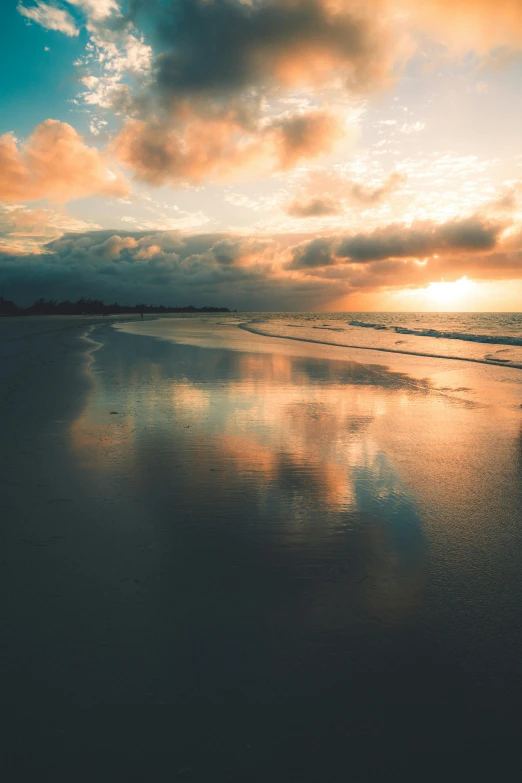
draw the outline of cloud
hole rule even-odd
[[[324,0],[264,0],[254,3],[237,0],[167,0],[163,3],[133,0],[131,18],[142,18],[155,40],[158,55],[155,60],[154,77],[144,98],[148,112],[151,104],[170,115],[178,105],[191,101],[194,106],[214,102],[230,105],[230,101],[261,96],[266,99],[297,87],[316,89],[324,86],[364,94],[390,86],[418,46],[413,39],[418,31],[443,44],[453,40],[462,48],[520,45],[522,41],[522,8],[519,0],[422,0],[372,0],[366,3],[350,0],[337,3]],[[405,133],[419,132],[425,126],[418,122],[403,124],[400,129]]]
[[[522,253],[520,249],[511,251],[500,246],[498,252],[486,253],[464,252],[435,257],[422,264],[413,259],[398,259],[386,260],[342,267],[325,268],[325,277],[328,272],[335,272],[339,278],[349,285],[352,291],[368,291],[424,288],[432,282],[444,281],[453,282],[467,276],[475,281],[482,280],[492,281],[499,280],[520,280],[522,273]]]
[[[336,249],[336,255],[341,259],[356,263],[394,258],[424,257],[439,253],[467,251],[490,250],[496,246],[499,235],[504,228],[503,224],[490,222],[480,217],[472,217],[463,219],[454,219],[441,224],[434,224],[429,221],[415,221],[411,227],[392,225],[377,229],[369,234],[360,233],[342,239]]]
[[[87,88],[76,97],[75,103],[89,107],[96,106],[111,110],[117,115],[127,115],[134,111],[134,102],[131,89],[130,80],[146,82],[152,67],[153,52],[151,47],[135,29],[126,25],[121,26],[110,23],[103,24],[103,20],[95,25],[89,23],[90,38],[86,48],[86,54],[76,60],[74,64],[79,70],[79,81]]]
[[[18,4],[17,10],[21,15],[47,29],[61,32],[71,37],[80,35],[74,19],[68,11],[60,7],[37,0],[36,5],[32,6],[26,6],[21,3]]]
[[[407,175],[397,172],[392,172],[386,180],[379,187],[370,187],[363,184],[355,182],[350,185],[347,190],[347,197],[352,202],[364,206],[373,206],[382,202],[387,198],[405,182],[407,181]]]
[[[522,193],[522,181],[512,181],[505,184],[500,194],[486,205],[488,210],[495,212],[506,214],[514,213],[519,209],[520,203],[520,197]]]
[[[115,0],[67,0],[68,4],[79,8],[91,19],[95,21],[101,21],[114,14],[120,15],[120,8],[118,4]]]
[[[302,195],[296,198],[286,206],[285,211],[290,217],[299,218],[319,217],[342,214],[349,204],[365,208],[377,206],[383,202],[407,180],[407,175],[397,172],[393,172],[378,186],[369,186],[359,182],[350,181],[339,176],[329,173],[310,178],[307,184],[301,188]],[[330,186],[330,190],[319,195],[309,195],[310,191],[322,182]]]
[[[135,171],[138,178],[153,184],[222,181],[240,174],[244,178],[291,167],[332,149],[333,125],[323,126],[328,112],[320,90],[329,90],[342,102],[349,93],[367,94],[390,85],[414,50],[411,33],[420,29],[440,40],[439,24],[444,17],[443,29],[456,30],[473,12],[471,3],[428,0],[426,4],[405,0],[375,0],[364,4],[357,0],[334,3],[323,0],[263,0],[253,3],[236,0],[166,0],[162,3],[133,0],[130,13],[116,26],[113,19],[121,13],[109,0],[105,0],[84,66],[90,68],[83,80],[88,90],[79,97],[87,104],[114,110],[128,118],[115,146],[125,164]],[[290,97],[295,88],[308,88],[312,106],[317,107],[316,128],[306,113],[283,119],[278,130],[273,101]],[[330,192],[316,193],[300,198],[288,208],[291,215],[311,216],[341,211],[341,205],[334,207]],[[399,183],[393,179],[372,190],[356,184],[343,197],[350,203],[370,207],[384,200]],[[155,45],[156,58],[147,43],[127,26],[140,17]],[[407,135],[424,129],[422,122],[407,122],[397,128]],[[479,1],[477,14],[489,20],[494,4]],[[122,79],[134,72],[138,83],[133,88]],[[103,68],[101,75],[91,72],[96,61]],[[516,7],[507,0],[500,0],[508,10]],[[74,0],[78,6],[88,0]],[[323,127],[318,124],[322,113]]]
[[[249,310],[288,310],[325,309],[351,293],[425,286],[442,278],[448,281],[460,279],[464,274],[473,279],[495,280],[520,278],[522,271],[522,230],[507,238],[484,218],[477,217],[436,224],[427,222],[409,227],[392,225],[380,231],[362,235],[299,238],[292,234],[267,236],[241,236],[233,234],[184,234],[174,231],[90,231],[66,235],[45,245],[38,254],[0,249],[0,279],[4,296],[25,305],[39,296],[76,299],[84,295],[128,303],[143,301],[177,305],[216,305]],[[428,256],[421,263],[414,254],[420,247]]]
[[[287,206],[285,211],[290,217],[299,218],[303,218],[320,217],[340,214],[342,211],[341,204],[336,200],[326,193],[326,195],[314,198],[314,197],[303,200],[296,199]]]
[[[90,38],[87,55],[76,62],[84,69],[82,81],[87,89],[77,97],[85,106],[111,110],[127,119],[115,147],[138,178],[153,184],[216,181],[235,178],[241,169],[244,178],[291,167],[331,149],[332,128],[323,133],[300,115],[283,121],[277,141],[274,101],[295,99],[295,88],[307,88],[310,104],[326,116],[326,91],[342,104],[348,94],[366,94],[390,86],[415,50],[414,37],[419,32],[444,43],[446,38],[483,49],[483,41],[476,38],[481,29],[488,40],[514,41],[511,28],[496,18],[497,6],[488,0],[455,0],[427,0],[421,4],[412,0],[344,0],[340,3],[323,0],[261,0],[255,3],[239,0],[166,0],[162,2],[134,0],[123,14],[115,0],[70,0],[88,15]],[[318,192],[289,206],[289,215],[317,216],[334,194]],[[394,185],[389,190],[356,188],[344,196],[352,204],[372,206],[385,199]],[[498,0],[516,30],[519,0]],[[423,122],[400,123],[396,129],[408,135],[423,130]],[[157,55],[132,25],[139,18],[153,43]],[[463,31],[471,40],[458,38]]]
[[[335,141],[352,137],[345,124],[339,122],[338,115],[347,113],[342,101],[332,109],[322,106],[321,87],[331,88],[338,96],[347,90],[353,93],[382,88],[389,81],[400,44],[387,31],[381,16],[367,12],[359,2],[343,10],[341,6],[314,0],[265,0],[259,3],[246,3],[239,0],[179,0],[163,3],[134,2],[155,43],[157,54],[142,85],[129,90],[113,75],[89,84],[89,92],[82,97],[87,102],[125,112],[129,118],[115,145],[125,163],[136,171],[138,178],[153,183],[233,179],[241,170],[242,178],[294,167],[302,161],[331,151]],[[279,116],[274,104],[299,86],[308,86],[316,96],[305,108]]]
[[[247,237],[219,234],[184,236],[176,232],[146,232],[101,231],[67,235],[47,245],[43,254],[22,256],[0,251],[0,273],[3,295],[27,305],[38,296],[76,299],[82,296],[99,296],[106,300],[132,303],[142,301],[179,305],[191,304],[227,306],[240,309],[305,309],[333,300],[343,287],[339,282],[321,281],[311,283],[308,279],[290,276],[280,269],[280,258],[291,238]]]
[[[294,166],[298,162],[330,151],[341,135],[341,128],[335,117],[323,111],[314,111],[303,114],[286,116],[261,126],[246,127],[242,117],[234,112],[204,118],[192,114],[187,108],[182,125],[174,128],[163,123],[134,120],[129,121],[115,140],[114,151],[123,163],[134,170],[138,179],[157,185],[167,183],[178,185],[185,182],[222,181],[239,177],[253,176]]]
[[[27,201],[45,199],[55,202],[62,202],[95,194],[118,196],[125,195],[129,189],[127,182],[111,170],[103,156],[97,149],[87,146],[79,135],[69,124],[49,119],[37,126],[25,144],[19,144],[12,134],[5,134],[0,137],[0,199],[9,202]]]
[[[287,268],[293,270],[322,267],[330,266],[337,263],[334,253],[334,241],[332,238],[320,237],[298,245],[292,250],[292,260]]]
[[[389,50],[394,46],[381,21],[381,15],[364,11],[361,3],[336,4],[323,3],[318,0],[271,0],[254,4],[233,1],[208,3],[204,0],[178,0],[167,4],[155,19],[159,38],[165,49],[157,61],[157,88],[166,102],[196,95],[221,95],[263,85],[293,86],[301,84],[319,84],[330,80],[335,72],[350,89],[360,90],[382,85],[388,78],[393,57]],[[146,13],[148,4],[142,3],[142,11]]]
[[[479,216],[468,218],[451,220],[441,224],[437,224],[430,221],[415,221],[412,226],[394,224],[377,229],[372,232],[317,238],[309,242],[302,243],[293,249],[292,256],[287,268],[292,269],[310,269],[343,264],[361,264],[398,259],[422,259],[440,254],[445,255],[495,250],[505,225],[495,222],[491,222]]]
[[[31,250],[38,252],[41,245],[58,238],[66,232],[77,232],[100,228],[95,224],[76,219],[62,212],[43,208],[31,209],[23,205],[14,204],[10,205],[0,203],[0,248],[7,246],[18,248],[20,252]]]
[[[273,135],[278,148],[279,168],[284,169],[292,167],[303,159],[313,158],[326,152],[330,152],[334,144],[339,138],[341,134],[340,125],[334,116],[325,111],[314,111],[284,118],[268,126],[268,132]]]

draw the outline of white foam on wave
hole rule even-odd
[[[462,332],[443,331],[431,328],[427,329],[417,329],[393,325],[388,326],[383,324],[371,323],[352,320],[348,324],[355,327],[372,329],[380,331],[388,330],[393,331],[398,334],[408,334],[423,337],[432,337],[438,339],[442,338],[489,344],[494,344],[516,346],[522,346],[522,337],[502,335],[491,335]]]

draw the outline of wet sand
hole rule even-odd
[[[279,781],[380,780],[392,770],[411,779],[432,779],[438,762],[467,777],[485,770],[485,754],[494,754],[497,773],[511,756],[499,743],[516,741],[521,681],[522,417],[517,399],[520,371],[430,359],[389,357],[252,335],[208,319],[181,320],[174,339],[153,339],[164,333],[159,320],[118,327],[99,321],[86,339],[86,319],[45,319],[0,321],[1,376],[2,642],[3,701],[10,713],[6,780],[110,780]]]

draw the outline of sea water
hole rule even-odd
[[[356,348],[369,348],[384,352],[457,359],[522,368],[522,313],[334,313],[262,314],[246,318],[241,323],[242,328],[260,334]]]

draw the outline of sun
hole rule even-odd
[[[424,292],[427,301],[433,303],[438,309],[445,310],[454,310],[467,305],[474,288],[474,283],[465,276],[454,282],[447,282],[443,281],[430,283]]]
[[[408,311],[428,311],[449,312],[475,310],[479,288],[478,284],[464,276],[456,281],[448,282],[443,280],[429,283],[427,287],[403,290],[395,293],[395,302]]]

